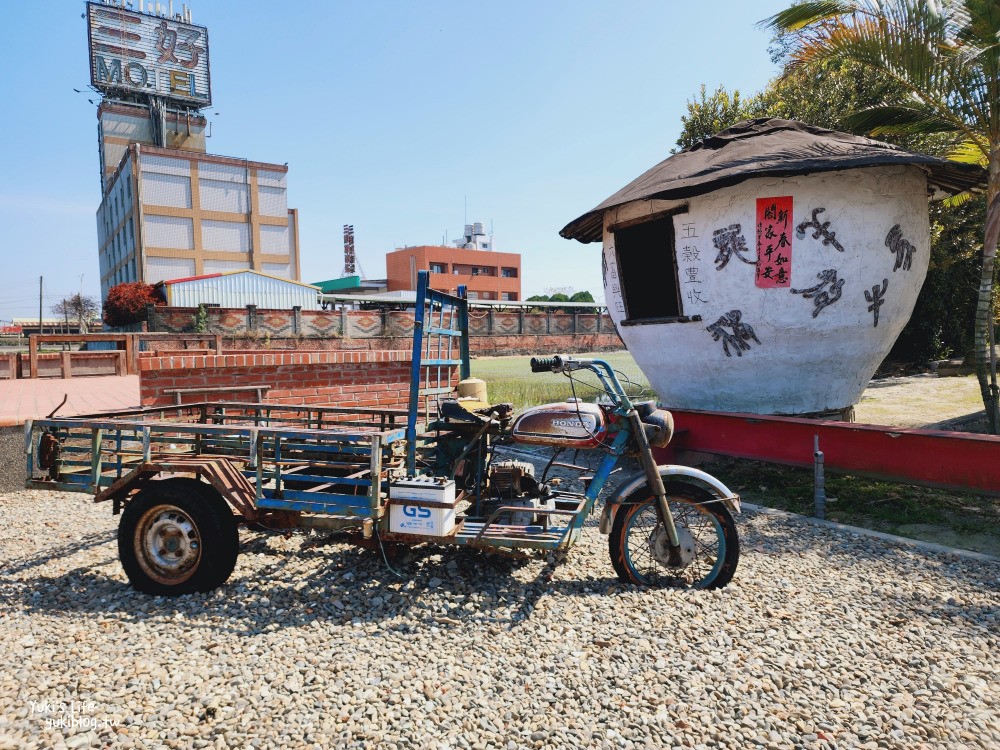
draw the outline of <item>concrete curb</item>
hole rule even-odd
[[[823,520],[768,507],[742,502],[743,508],[756,513],[800,521],[816,527],[852,533],[917,548],[923,551],[951,554],[973,560],[995,563],[1000,563],[1000,558],[985,553],[949,547],[935,543],[898,536],[861,527],[854,526]]]

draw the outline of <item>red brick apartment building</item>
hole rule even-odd
[[[430,287],[445,292],[454,292],[460,284],[466,286],[471,300],[521,301],[521,254],[440,246],[412,246],[386,254],[387,278],[387,291],[416,290],[417,271],[424,270],[430,271]]]

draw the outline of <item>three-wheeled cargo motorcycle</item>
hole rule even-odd
[[[226,582],[238,561],[240,523],[273,530],[304,528],[340,530],[357,543],[381,547],[419,544],[466,545],[487,550],[566,550],[577,541],[612,473],[628,455],[637,458],[642,470],[620,482],[604,503],[599,530],[609,536],[610,561],[620,580],[642,585],[720,588],[732,579],[739,560],[739,542],[733,514],[739,512],[740,498],[707,472],[679,465],[656,465],[653,448],[667,446],[673,431],[671,415],[652,401],[634,403],[607,361],[556,355],[531,359],[531,371],[562,373],[572,379],[585,371],[593,374],[602,392],[596,404],[577,399],[530,408],[515,416],[508,404],[491,404],[470,374],[467,299],[463,289],[453,296],[428,288],[428,274],[420,272],[415,315],[408,410],[213,401],[79,417],[39,419],[25,425],[28,488],[88,492],[120,514],[117,543],[122,566],[133,587],[150,594],[172,595],[211,590]],[[602,456],[594,469],[555,461],[568,449]],[[552,450],[552,458],[538,463],[511,457],[510,447],[527,451]],[[549,472],[557,467],[586,473],[565,489]]]

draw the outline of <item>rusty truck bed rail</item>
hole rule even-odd
[[[163,474],[189,474],[199,476],[216,488],[245,519],[254,520],[263,512],[314,512],[361,518],[380,516],[382,485],[391,469],[403,466],[406,411],[397,410],[211,402],[74,417],[35,420],[26,424],[25,447],[28,461],[29,487],[94,493],[96,501],[113,500],[117,511],[120,502],[150,479]],[[35,433],[49,432],[59,441],[58,453],[43,467],[37,466]],[[37,477],[39,468],[48,472],[47,478]]]

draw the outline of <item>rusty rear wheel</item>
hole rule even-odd
[[[239,538],[235,518],[227,503],[213,488],[196,480],[179,478],[151,482],[133,498],[123,513],[118,530],[119,557],[128,579],[137,590],[154,595],[177,595],[214,589],[226,581],[234,568],[238,553]]]

